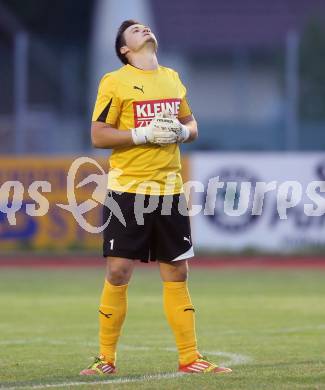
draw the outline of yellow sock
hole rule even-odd
[[[191,301],[188,290],[186,281],[182,282],[163,282],[163,294],[164,308],[167,319],[174,333],[179,354],[179,363],[182,365],[186,365],[191,363],[200,355],[197,349],[197,344],[195,330],[194,308]]]
[[[99,309],[99,331],[100,355],[103,355],[106,361],[113,363],[115,363],[116,357],[116,348],[118,340],[127,310],[127,285],[116,286],[111,284],[106,280],[105,281]]]

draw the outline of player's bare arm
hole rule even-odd
[[[91,125],[91,133],[92,145],[96,148],[111,149],[132,146],[138,144],[137,139],[135,139],[134,128],[133,131],[128,132],[116,129],[113,125],[95,121]],[[179,122],[183,125],[185,125],[189,132],[189,137],[183,142],[190,142],[195,140],[198,136],[197,123],[192,114],[180,119]],[[177,137],[173,135],[172,129],[168,135],[165,128],[162,135],[159,131],[159,140],[163,143],[164,140],[161,140],[161,136],[165,136],[165,140],[167,144],[177,142]],[[139,130],[144,130],[148,134],[148,128],[138,129]],[[165,126],[169,125],[173,126],[173,122],[170,125],[167,121]],[[146,143],[145,139],[144,141],[138,143]],[[153,138],[152,143],[156,143]],[[163,117],[159,119],[163,121]],[[168,118],[165,118],[166,122]]]
[[[126,147],[134,145],[132,138],[131,132],[116,129],[113,125],[94,121],[91,126],[91,135],[92,145],[96,148],[108,149],[115,148]]]
[[[189,130],[183,130],[179,121],[170,118],[166,113],[165,118],[162,113],[156,118],[154,118],[148,126],[137,127],[133,128],[128,132],[116,129],[110,125],[104,124],[100,122],[93,122],[92,129],[92,141],[94,146],[100,148],[116,148],[134,145],[140,145],[148,143],[161,146],[165,146],[169,144],[176,143],[181,139],[183,143],[182,134],[186,131],[186,140],[189,136]],[[126,138],[123,133],[129,134]]]

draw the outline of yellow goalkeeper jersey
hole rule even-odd
[[[146,126],[159,113],[167,109],[179,118],[186,117],[192,113],[186,99],[186,89],[180,80],[177,72],[169,68],[160,66],[155,70],[142,70],[128,64],[113,72],[106,74],[100,82],[92,120],[107,123],[120,130],[127,131],[135,127]],[[181,175],[181,169],[180,152],[178,144],[173,144],[163,147],[149,144],[113,149],[109,161],[108,188],[117,191],[155,195],[176,194],[183,192],[183,187]]]

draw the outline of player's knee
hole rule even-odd
[[[122,266],[113,266],[115,267],[110,267],[110,268],[107,273],[107,279],[111,284],[116,285],[123,285],[128,283],[130,279],[131,275],[131,271],[128,267]]]
[[[178,270],[176,274],[175,272],[175,277],[177,280],[178,281],[186,281],[188,277],[188,273],[187,269],[180,269],[182,270]]]
[[[188,267],[187,262],[183,262],[178,265],[178,263],[174,269],[174,274],[177,279],[179,279],[176,281],[186,281],[188,277]]]
[[[188,269],[187,264],[183,263],[185,264],[178,264],[173,267],[169,267],[161,269],[161,275],[164,281],[179,282],[186,281],[188,277]]]

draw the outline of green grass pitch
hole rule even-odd
[[[233,368],[233,373],[228,375],[194,375],[172,376],[177,367],[177,356],[172,335],[164,316],[162,307],[161,286],[158,269],[137,268],[129,288],[129,309],[118,352],[118,376],[83,378],[77,373],[88,364],[97,352],[97,308],[103,280],[103,269],[6,269],[2,268],[0,275],[0,388],[103,389],[215,389],[240,390],[325,389],[325,272],[314,270],[257,270],[191,269],[189,285],[196,312],[197,333],[200,350],[217,363],[224,363]]]

